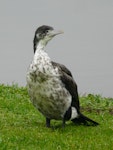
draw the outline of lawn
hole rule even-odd
[[[77,150],[113,150],[113,98],[104,98],[99,95],[95,95],[89,94],[84,96],[80,96],[81,110],[84,114],[96,121],[100,123],[100,125],[95,127],[89,126],[78,125],[74,125],[71,121],[68,121],[64,129],[62,127],[62,121],[51,121],[52,128],[45,128],[45,119],[32,105],[30,101],[25,87],[18,87],[18,85],[7,86],[5,85],[0,85],[0,150]]]

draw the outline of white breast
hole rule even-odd
[[[67,111],[71,104],[71,96],[69,92],[66,89],[60,79],[60,75],[57,68],[55,70],[53,67],[51,63],[51,61],[47,54],[43,51],[39,52],[35,54],[32,64],[30,66],[27,76],[27,83],[29,94],[31,98],[31,100],[35,107],[45,116],[51,119],[62,119],[66,111]]]

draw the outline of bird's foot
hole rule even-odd
[[[46,127],[50,128],[50,119],[48,118],[46,118]]]
[[[63,117],[62,128],[65,128],[65,119]]]

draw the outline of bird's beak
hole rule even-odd
[[[55,36],[59,34],[63,34],[64,32],[60,30],[52,30],[51,32],[50,30],[50,34],[49,32],[50,36]]]

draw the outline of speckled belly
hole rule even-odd
[[[70,94],[65,88],[58,77],[54,78],[51,77],[51,78],[45,81],[41,82],[35,81],[37,82],[28,82],[28,88],[29,94],[31,98],[31,100],[34,106],[46,117],[51,118],[49,119],[54,119],[58,120],[62,119],[65,113],[68,109],[71,104],[71,98]]]

